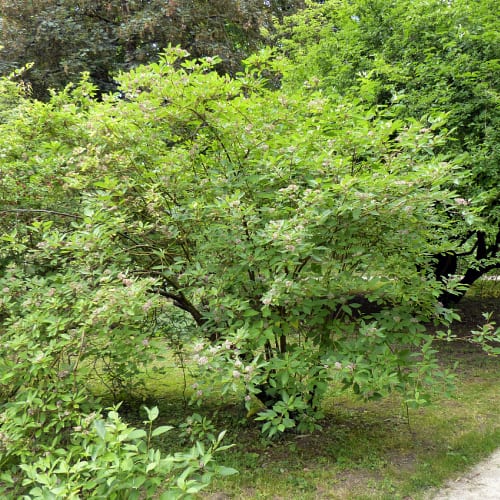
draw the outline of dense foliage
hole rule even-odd
[[[439,112],[446,113],[448,126],[453,132],[440,150],[462,167],[454,176],[452,188],[459,194],[455,207],[447,210],[450,219],[449,246],[444,253],[436,256],[436,273],[442,280],[458,272],[463,275],[461,284],[469,285],[486,273],[500,267],[500,149],[499,53],[500,43],[496,3],[490,0],[466,1],[461,0],[424,2],[403,0],[358,0],[350,2],[336,0],[317,4],[288,19],[282,28],[280,43],[294,63],[286,82],[299,87],[307,80],[327,94],[337,92],[360,99],[367,107],[382,106],[398,117],[419,119]],[[464,287],[459,295],[444,294],[442,299],[455,300],[463,295]]]
[[[47,98],[47,88],[62,88],[66,83],[78,81],[81,71],[88,71],[92,79],[103,92],[116,88],[115,75],[120,70],[125,70],[138,64],[156,60],[166,46],[179,44],[194,56],[219,56],[221,60],[218,71],[233,73],[241,68],[241,60],[258,47],[266,37],[260,29],[272,30],[272,16],[279,18],[303,5],[301,1],[275,0],[267,2],[256,0],[235,1],[231,0],[164,1],[110,0],[49,1],[1,0],[0,5],[0,40],[4,47],[1,53],[0,71],[5,74],[26,63],[34,63],[33,67],[23,76],[32,86],[33,95],[39,98]]]
[[[149,326],[147,317],[168,301],[189,314],[199,337],[224,342],[230,377],[271,405],[298,396],[286,413],[313,408],[326,385],[326,364],[336,364],[346,385],[365,395],[378,396],[397,388],[410,395],[435,368],[428,358],[414,362],[409,347],[429,349],[429,339],[420,324],[444,313],[435,306],[440,287],[427,272],[427,264],[442,244],[445,224],[436,204],[451,205],[449,194],[440,187],[449,179],[449,168],[432,150],[444,140],[439,134],[439,116],[430,128],[393,119],[316,93],[284,94],[267,89],[255,66],[237,81],[216,74],[208,61],[185,61],[178,71],[179,50],[165,54],[160,63],[139,68],[120,78],[124,98],[112,95],[96,103],[89,83],[55,96],[48,104],[24,101],[4,127],[2,178],[4,244],[1,257],[5,271],[2,283],[10,292],[3,304],[7,337],[22,351],[27,341],[40,342],[40,367],[54,336],[68,345],[57,353],[58,377],[71,381],[91,366],[82,359],[104,358],[106,369],[128,379],[140,362],[148,363],[149,350],[140,349],[155,329],[168,336],[155,321]],[[12,357],[3,361],[16,391],[36,379],[18,360],[12,343]],[[368,318],[353,310],[365,302],[376,304]],[[254,58],[254,66],[264,65],[265,54]]]

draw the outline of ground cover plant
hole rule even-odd
[[[458,314],[442,298],[462,293],[457,281],[435,271],[441,256],[456,250],[456,206],[465,207],[458,217],[481,217],[481,211],[452,188],[462,183],[463,165],[448,148],[455,128],[446,109],[436,109],[419,118],[398,111],[310,81],[294,86],[290,62],[276,50],[266,49],[249,57],[241,74],[232,77],[216,72],[218,58],[191,59],[182,48],[168,48],[157,63],[140,66],[116,78],[121,91],[102,96],[86,75],[45,102],[32,100],[12,78],[1,79],[0,162],[0,335],[4,355],[0,360],[1,487],[3,495],[52,498],[100,495],[115,498],[162,494],[165,498],[195,495],[218,475],[234,475],[235,467],[214,462],[213,454],[225,448],[218,428],[232,425],[226,419],[211,422],[206,413],[225,412],[255,429],[270,446],[292,436],[319,436],[320,427],[330,429],[328,399],[352,393],[378,408],[393,400],[413,411],[452,391],[456,377],[451,364],[440,361],[440,347],[457,338],[450,326]],[[183,417],[187,417],[187,394],[199,409],[183,423],[167,421],[179,394],[167,405],[144,397],[152,391],[148,379],[154,372],[169,383],[180,372]],[[495,318],[486,315],[481,326],[471,329],[466,340],[493,356],[499,352]],[[348,423],[340,438],[355,430]],[[159,409],[166,414],[156,429]],[[487,262],[497,265],[494,252]]]

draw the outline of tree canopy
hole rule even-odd
[[[180,45],[191,53],[192,57],[217,56],[221,59],[218,71],[234,73],[241,69],[241,60],[261,45],[263,38],[261,29],[272,30],[272,16],[279,18],[301,6],[302,1],[280,0],[265,2],[258,0],[233,1],[229,0],[159,1],[125,1],[111,0],[47,1],[1,0],[0,5],[0,38],[4,47],[1,53],[0,71],[4,74],[27,63],[35,63],[23,77],[31,83],[34,97],[47,98],[47,88],[62,88],[67,82],[77,82],[82,71],[89,72],[94,83],[105,92],[116,88],[115,77],[118,72],[157,59],[162,50],[169,45]]]
[[[484,274],[500,266],[500,167],[499,132],[500,128],[499,67],[500,40],[494,2],[487,0],[471,2],[461,0],[424,2],[400,0],[390,2],[374,0],[358,0],[353,2],[333,1],[316,4],[287,19],[282,28],[279,42],[293,62],[293,69],[286,80],[289,85],[300,86],[305,82],[310,82],[324,93],[339,92],[362,101],[367,107],[382,106],[398,117],[432,120],[432,115],[445,113],[450,136],[441,150],[460,167],[455,173],[451,187],[459,194],[456,208],[447,210],[452,225],[448,247],[444,255],[437,256],[436,273],[443,279],[457,272],[463,274],[462,284],[469,285]],[[446,295],[449,300],[459,299],[460,295]]]

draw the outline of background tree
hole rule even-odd
[[[293,61],[293,69],[285,80],[287,85],[302,86],[305,81],[326,93],[340,92],[364,103],[369,107],[382,106],[398,117],[432,120],[433,114],[446,113],[448,128],[453,132],[441,150],[459,167],[455,172],[452,188],[459,193],[455,206],[444,207],[451,221],[449,247],[435,258],[435,271],[438,278],[445,280],[452,274],[462,274],[461,284],[469,285],[482,275],[500,266],[500,148],[500,131],[499,69],[500,38],[494,2],[490,0],[445,2],[438,0],[429,2],[401,0],[390,2],[375,0],[357,0],[352,2],[337,0],[314,5],[287,20],[283,25],[279,44]],[[457,295],[444,294],[443,299],[454,301],[463,296],[463,291]]]
[[[285,0],[266,2],[251,0],[237,2],[230,0],[182,0],[124,1],[112,0],[46,1],[2,0],[0,4],[0,39],[5,47],[1,54],[0,71],[4,74],[31,61],[36,64],[24,76],[31,82],[34,97],[47,98],[47,88],[60,88],[70,81],[78,81],[81,71],[88,71],[101,91],[115,90],[114,76],[120,71],[155,59],[168,44],[179,45],[188,50],[193,57],[206,56],[218,56],[221,60],[219,71],[234,73],[241,68],[241,60],[263,43],[261,28],[272,29],[271,16],[281,17],[302,5],[301,1]]]

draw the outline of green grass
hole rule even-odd
[[[397,395],[379,402],[362,402],[350,393],[341,393],[333,387],[324,402],[325,417],[321,423],[323,429],[308,435],[286,434],[273,443],[263,440],[254,422],[248,421],[240,401],[223,401],[215,397],[206,401],[202,407],[187,407],[183,391],[184,384],[181,370],[171,371],[167,379],[148,380],[148,396],[143,402],[160,406],[161,423],[178,423],[190,413],[195,412],[208,416],[219,430],[227,429],[226,443],[236,443],[232,449],[219,456],[219,461],[240,471],[238,475],[216,480],[209,491],[203,493],[202,498],[273,499],[285,498],[298,499],[382,499],[425,498],[431,488],[436,488],[485,457],[500,445],[500,395],[499,358],[490,357],[471,344],[461,341],[442,345],[439,362],[445,367],[452,367],[458,360],[457,389],[451,398],[437,396],[432,405],[407,412]],[[464,334],[481,319],[481,308],[485,303],[475,288],[464,303],[462,314],[464,322],[456,327],[457,332]],[[183,444],[174,431],[158,444],[169,451]],[[130,419],[140,421],[141,416],[137,409],[142,401],[127,401],[126,406]],[[500,308],[497,301],[489,301],[489,311],[494,305],[497,322]]]
[[[212,489],[235,498],[390,498],[421,497],[427,488],[440,485],[444,481],[485,456],[500,445],[500,384],[497,378],[496,360],[478,362],[477,351],[465,353],[462,347],[462,371],[455,398],[437,400],[432,406],[409,412],[409,424],[405,412],[397,398],[375,403],[362,403],[348,395],[327,399],[325,406],[326,417],[321,431],[309,436],[288,435],[271,447],[266,447],[252,429],[232,429],[231,437],[237,444],[234,451],[225,459],[225,463],[240,470],[239,477],[216,482]],[[453,352],[449,352],[447,359],[453,362]],[[475,374],[469,378],[469,369]]]
[[[491,275],[485,277],[475,282],[475,284],[468,290],[467,295],[469,297],[474,297],[492,299],[500,299],[500,276],[498,276],[499,272],[496,270],[491,273]]]

